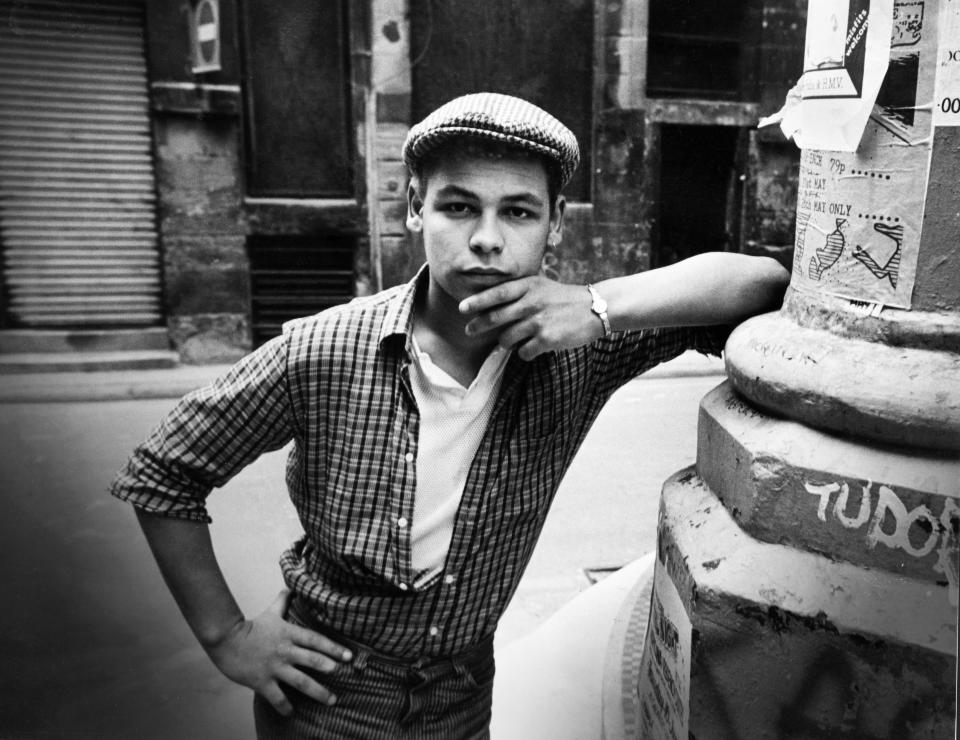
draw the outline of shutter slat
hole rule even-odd
[[[0,123],[0,237],[4,285],[9,317],[16,326],[153,326],[161,320],[161,283],[149,114],[149,95],[144,45],[142,0],[30,0],[0,0]]]
[[[82,244],[86,248],[96,249],[102,247],[115,246],[119,248],[142,247],[153,247],[156,243],[156,237],[147,237],[143,239],[124,238],[96,239],[82,240],[66,236],[58,238],[54,237],[25,239],[5,239],[6,244],[15,249],[19,248],[28,249],[34,246],[39,247],[64,247],[73,244]]]
[[[152,160],[149,155],[123,152],[71,151],[67,150],[59,152],[48,149],[40,150],[14,149],[8,152],[0,151],[0,160],[17,164],[21,162],[35,162],[42,166],[73,166],[73,162],[83,162],[91,166],[108,166],[113,167],[131,165],[146,165],[152,170]]]
[[[71,80],[93,88],[123,84],[135,87],[141,83],[144,77],[143,70],[129,69],[118,66],[111,70],[98,71],[79,64],[74,65],[60,69],[49,69],[39,68],[35,65],[6,66],[0,74],[0,80],[4,85],[19,86],[26,84],[44,86],[48,84],[61,84]]]
[[[24,321],[34,325],[41,324],[47,327],[77,327],[92,328],[99,327],[105,324],[131,327],[148,326],[158,323],[162,316],[158,313],[136,313],[129,311],[121,313],[116,311],[105,317],[101,317],[92,312],[57,314],[41,314],[23,311]]]
[[[74,249],[64,248],[38,248],[27,250],[13,249],[5,251],[5,256],[8,262],[27,263],[33,259],[41,259],[45,261],[55,261],[62,258],[67,259],[83,260],[111,259],[135,261],[150,259],[155,262],[159,259],[156,250],[148,247],[140,248],[120,248],[110,247],[97,249],[79,248]]]
[[[12,295],[19,295],[45,293],[54,293],[76,291],[84,295],[90,292],[90,280],[95,280],[101,288],[101,292],[106,292],[102,289],[112,286],[121,291],[138,286],[154,286],[159,288],[159,281],[154,277],[146,277],[135,274],[119,276],[101,275],[91,271],[85,275],[79,275],[74,279],[58,279],[34,274],[16,275],[17,279],[16,285],[10,291]],[[103,296],[104,301],[110,300],[111,296]]]
[[[125,272],[129,270],[154,269],[157,261],[148,257],[138,261],[129,257],[119,258],[99,258],[85,253],[72,258],[51,258],[46,256],[32,260],[25,257],[10,261],[16,270],[34,270],[40,272],[47,270],[57,272],[63,268],[112,271],[117,272]]]
[[[156,198],[154,192],[130,192],[126,190],[115,190],[97,191],[86,189],[81,192],[74,190],[39,190],[26,194],[19,190],[13,191],[5,195],[8,202],[4,204],[9,207],[25,200],[29,196],[30,203],[40,203],[49,199],[62,199],[69,202],[73,198],[91,202],[100,201],[120,201],[137,202],[152,201]]]
[[[134,134],[141,133],[145,135],[149,133],[149,121],[129,123],[114,123],[108,120],[101,121],[85,120],[83,124],[84,133],[104,133],[111,132],[127,134]],[[65,132],[69,135],[76,131],[78,122],[69,120],[57,120],[51,117],[44,118],[38,117],[31,118],[31,124],[38,129]],[[0,135],[6,135],[9,131],[11,135],[29,136],[30,132],[21,128],[23,124],[18,121],[10,122],[0,113]]]
[[[146,70],[145,59],[139,54],[114,54],[110,49],[84,50],[37,49],[29,45],[20,43],[10,39],[0,50],[0,59],[16,64],[35,66],[65,66],[70,67],[74,64],[88,64],[109,69],[120,65],[131,68]]]
[[[137,162],[97,159],[91,158],[87,160],[75,161],[16,161],[8,165],[0,164],[0,176],[41,175],[76,172],[77,173],[115,173],[120,172],[128,174],[143,174],[152,178],[152,167],[150,162]]]
[[[40,45],[59,45],[58,42],[65,42],[65,45],[75,45],[81,38],[83,43],[110,46],[115,50],[119,48],[135,50],[142,48],[143,40],[142,33],[130,34],[114,33],[98,30],[94,25],[87,29],[72,29],[66,24],[58,25],[38,23],[40,24],[18,24],[16,32],[9,30],[0,33],[0,44],[12,40],[21,40],[29,43],[34,42]]]
[[[120,111],[142,110],[149,102],[147,96],[98,94],[94,92],[72,94],[68,92],[58,91],[16,89],[3,92],[7,107],[16,106],[30,110],[42,106],[47,106],[53,109],[68,109],[72,110],[97,109],[102,110],[115,108]]]
[[[73,234],[82,229],[95,229],[95,233],[120,230],[153,232],[154,224],[150,221],[145,219],[141,220],[130,219],[124,220],[113,217],[99,222],[93,219],[83,220],[68,220],[61,215],[53,215],[49,217],[50,223],[46,229],[42,229],[37,226],[37,218],[25,218],[20,214],[14,214],[8,218],[4,218],[2,228],[4,234],[35,234],[46,233],[51,229],[60,231],[69,228]]]
[[[56,18],[70,17],[75,13],[82,12],[84,18],[96,18],[102,16],[120,20],[130,19],[139,24],[141,16],[141,11],[139,5],[125,0],[87,0],[30,0],[31,14],[40,18],[52,16]],[[19,18],[21,11],[16,9],[10,13],[13,18]]]

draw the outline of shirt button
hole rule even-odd
[[[414,460],[414,456],[412,452],[407,452],[404,456],[405,461],[408,463],[412,463]]]
[[[397,519],[397,526],[402,529],[406,527],[408,523],[407,519],[405,517],[401,517]]]
[[[404,583],[400,583],[398,587],[402,591],[407,591],[409,588],[408,584]]]
[[[438,627],[434,626],[430,627],[429,632],[430,636],[436,637],[439,633],[440,631]]]
[[[448,585],[453,584],[456,580],[454,576],[449,574],[444,577],[444,583]]]

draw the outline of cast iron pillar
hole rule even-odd
[[[856,153],[802,150],[794,272],[783,308],[738,326],[725,348],[728,380],[701,401],[696,466],[674,475],[663,488],[654,590],[636,696],[640,737],[690,738],[953,738],[955,721],[960,507],[960,183],[960,127],[938,126],[925,101],[935,57],[920,43],[917,104],[908,122],[872,115]],[[905,52],[894,43],[890,58]]]

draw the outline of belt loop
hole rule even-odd
[[[473,677],[466,665],[460,661],[454,660],[450,660],[455,672],[459,678],[466,680],[471,680]]]
[[[353,654],[353,658],[350,663],[358,672],[362,672],[366,668],[367,662],[370,657],[370,653],[365,649],[354,644],[348,646]]]

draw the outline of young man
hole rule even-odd
[[[613,391],[636,375],[690,348],[719,354],[731,323],[778,306],[789,275],[773,260],[730,254],[704,254],[672,266],[587,286],[557,284],[538,275],[545,250],[563,236],[564,198],[559,194],[580,158],[575,137],[557,120],[524,100],[479,93],[450,101],[411,130],[403,151],[412,176],[408,194],[408,228],[422,235],[428,263],[410,283],[295,322],[210,387],[187,396],[136,452],[113,486],[114,494],[132,503],[169,586],[198,639],[224,675],[254,689],[258,734],[264,738],[347,737],[486,737],[493,679],[492,635],[527,563],[560,480],[596,416]],[[293,441],[286,480],[306,533],[280,560],[288,591],[255,620],[244,618],[220,572],[210,544],[204,498],[258,456]]]

